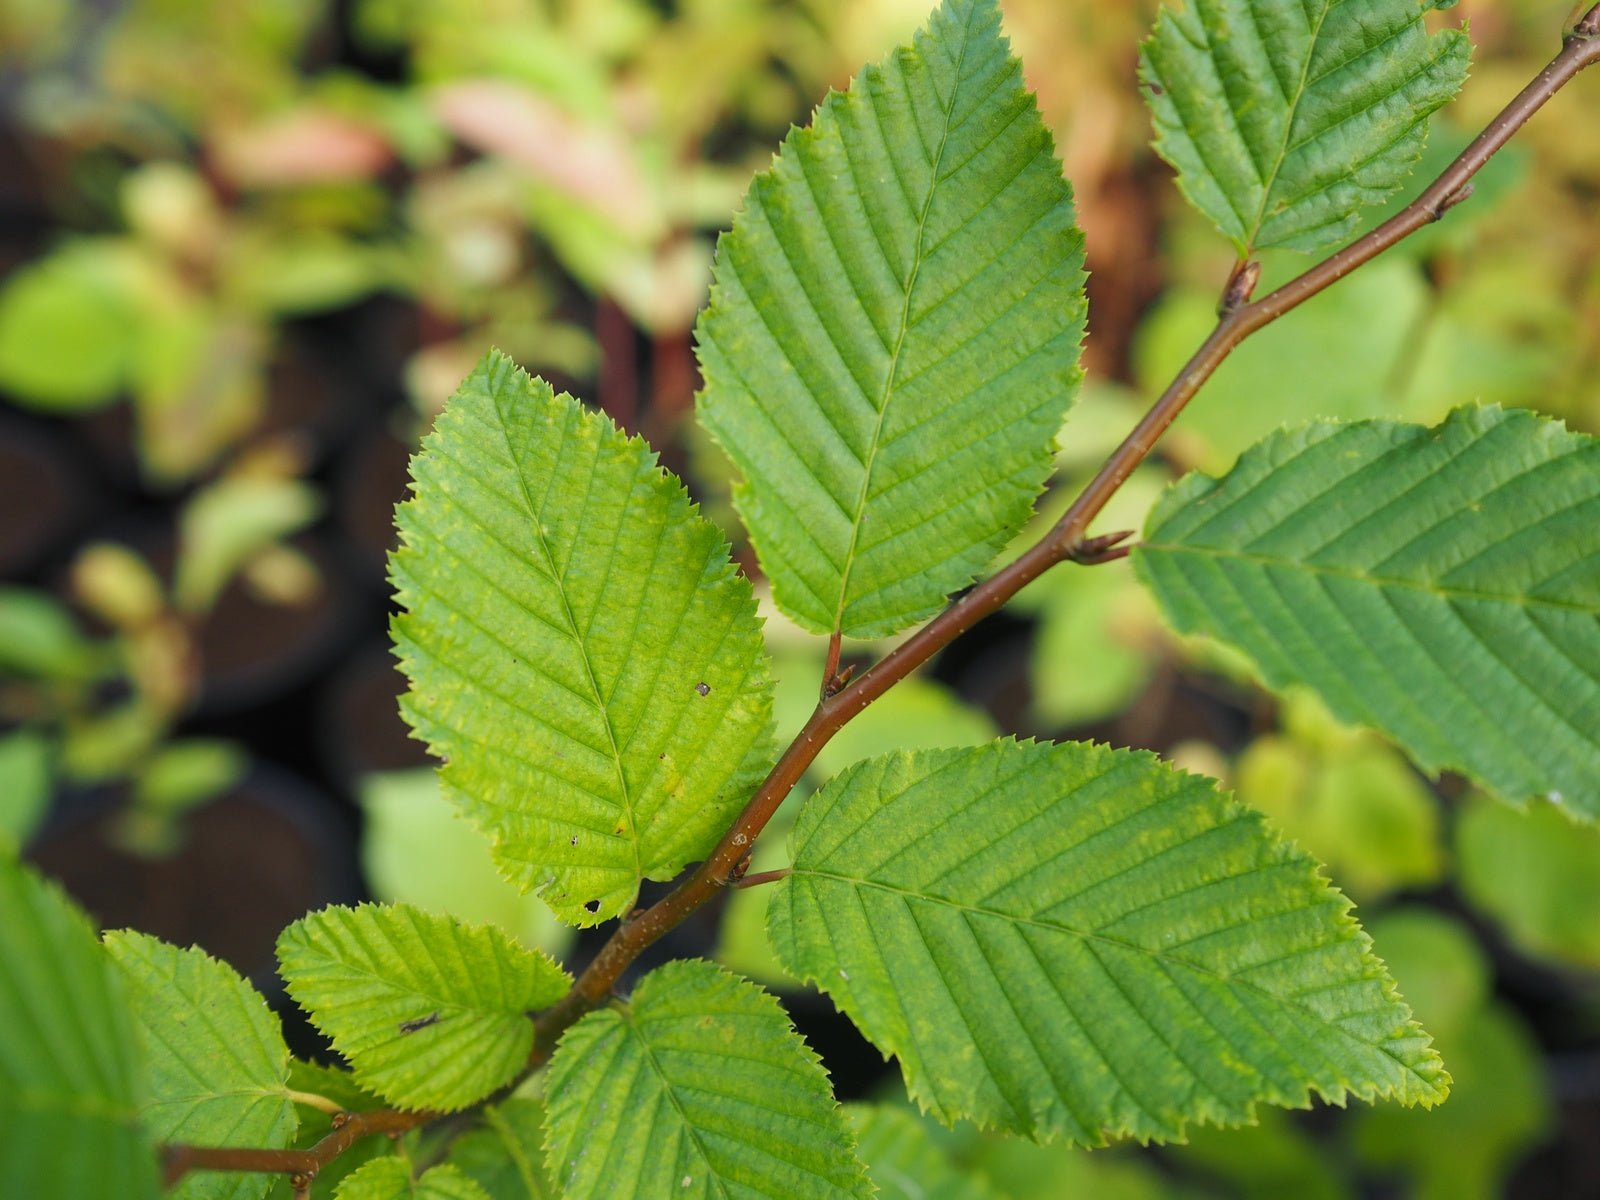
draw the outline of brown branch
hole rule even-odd
[[[667,897],[621,924],[565,997],[536,1020],[536,1048],[548,1047],[581,1016],[605,1003],[618,979],[641,952],[729,885],[743,856],[830,737],[868,705],[1054,565],[1079,553],[1089,526],[1203,384],[1239,343],[1439,217],[1455,202],[1476,172],[1559,90],[1600,57],[1600,35],[1583,32],[1591,26],[1600,29],[1599,4],[1580,23],[1560,54],[1507,106],[1441,176],[1399,214],[1266,297],[1226,312],[1211,335],[1046,536],[992,577],[962,595],[843,690],[822,700],[709,857]]]
[[[391,1110],[376,1110],[336,1116],[333,1130],[309,1149],[264,1149],[225,1147],[208,1147],[174,1144],[164,1146],[161,1151],[165,1187],[171,1187],[192,1170],[291,1174],[304,1177],[308,1183],[323,1168],[363,1137],[376,1134],[399,1135],[442,1115],[431,1111],[406,1112]]]
[[[587,1013],[605,1005],[622,974],[643,951],[730,885],[764,883],[780,871],[744,877],[752,844],[827,741],[862,710],[1051,567],[1064,561],[1104,562],[1123,553],[1119,537],[1087,539],[1088,527],[1206,381],[1241,342],[1442,215],[1470,195],[1470,180],[1549,99],[1586,68],[1600,61],[1600,4],[1577,22],[1560,53],[1444,172],[1401,213],[1259,301],[1247,302],[1256,278],[1250,264],[1241,264],[1230,281],[1218,326],[1051,530],[1037,543],[996,574],[960,596],[847,687],[847,677],[835,677],[837,636],[830,646],[830,669],[824,677],[840,685],[823,699],[708,858],[664,899],[624,920],[561,1001],[535,1017],[535,1043],[527,1067],[531,1071],[547,1060],[561,1034]],[[275,1150],[169,1145],[162,1152],[168,1186],[195,1169],[284,1173],[310,1178],[362,1136],[403,1133],[440,1115],[383,1110],[352,1115],[310,1150]]]

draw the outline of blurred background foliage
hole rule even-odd
[[[57,875],[108,925],[131,925],[221,954],[271,992],[271,938],[304,909],[369,894],[447,909],[581,960],[594,949],[495,877],[480,837],[452,814],[395,714],[383,562],[409,451],[468,366],[492,343],[651,439],[745,552],[727,501],[727,467],[692,424],[692,318],[704,298],[713,240],[789,125],[927,15],[921,0],[0,0],[0,852],[23,852]],[[1458,1085],[1444,1109],[1268,1112],[1248,1131],[1197,1131],[1188,1147],[1069,1152],[999,1141],[963,1127],[922,1146],[908,1114],[871,1127],[886,1153],[932,1153],[983,1176],[952,1197],[1589,1196],[1600,1194],[1600,838],[1547,807],[1520,813],[1418,774],[1382,738],[1341,727],[1307,696],[1275,702],[1217,648],[1172,639],[1121,563],[1052,574],[841,733],[807,777],[813,786],[852,759],[896,746],[963,744],[1010,732],[1151,747],[1224,780],[1329,866],[1444,1052]],[[1600,432],[1600,128],[1587,78],[1540,116],[1448,218],[1241,348],[1107,513],[1100,528],[1136,527],[1160,488],[1185,469],[1216,470],[1277,425],[1320,414],[1432,419],[1473,399],[1532,406]],[[1092,267],[1089,383],[1063,434],[1059,481],[1039,507],[1050,520],[1208,330],[1230,251],[1181,201],[1151,150],[1133,65],[1153,0],[1006,0],[1007,23],[1076,189]],[[847,1096],[894,1096],[899,1086],[828,1005],[781,976],[765,948],[759,888],[691,921],[657,952],[716,955],[780,989]],[[1422,173],[1443,165],[1553,51],[1567,0],[1465,0],[1479,56],[1466,93],[1437,126]],[[803,723],[822,671],[822,646],[770,612],[781,734]],[[782,864],[785,812],[759,848],[756,869]],[[1285,254],[1265,262],[1268,285],[1305,264]]]

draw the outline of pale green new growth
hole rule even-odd
[[[877,1200],[1004,1200],[982,1175],[969,1168],[959,1170],[940,1147],[934,1144],[923,1121],[906,1109],[856,1104],[846,1107],[847,1118],[858,1139],[857,1151],[877,1189]]]
[[[1381,201],[1399,186],[1422,153],[1429,116],[1457,94],[1467,74],[1472,47],[1462,29],[1429,34],[1422,20],[1431,0],[1185,0],[1183,9],[1163,11],[1143,53],[1141,72],[1156,129],[1156,150],[1175,168],[1184,194],[1232,240],[1243,257],[1273,246],[1310,251],[1344,239],[1355,231],[1360,207]]]
[[[827,992],[881,1050],[899,1057],[912,1097],[947,1123],[961,1118],[1041,1139],[1099,1146],[1112,1136],[1180,1140],[1187,1122],[1248,1122],[1257,1103],[1304,1107],[1312,1093],[1339,1104],[1349,1095],[1431,1105],[1445,1097],[1447,1075],[1337,891],[1327,885],[1312,860],[1268,831],[1259,815],[1222,795],[1212,781],[1177,771],[1151,755],[1082,744],[1043,745],[1005,740],[978,748],[887,755],[853,766],[807,803],[794,830],[794,872],[778,884],[769,909],[769,932],[780,961]]]
[[[138,1065],[132,1022],[120,976],[97,941],[86,919],[57,889],[20,864],[0,857],[0,1161],[7,1195],[80,1200],[153,1200],[157,1193],[154,1151],[137,1117]]]
[[[1085,314],[1082,237],[1052,143],[1003,36],[994,0],[946,0],[912,43],[823,101],[810,128],[791,132],[771,170],[755,179],[731,231],[720,238],[711,301],[697,328],[705,382],[698,414],[744,475],[734,494],[780,608],[812,631],[866,637],[893,633],[928,613],[982,570],[1022,523],[1049,473],[1053,440],[1075,391]]]
[[[183,949],[126,929],[104,935],[105,947],[121,969],[130,998],[145,1065],[145,1095],[140,1114],[151,1134],[162,1143],[280,1148],[290,1145],[299,1126],[294,1104],[287,1094],[290,1057],[277,1021],[258,992],[231,968],[197,948]],[[259,1200],[270,1189],[271,1177],[261,1174],[200,1172],[187,1176],[170,1195],[188,1200]]]
[[[704,961],[682,960],[662,966],[643,979],[629,1002],[590,1014],[564,1035],[550,1064],[546,1140],[548,1166],[568,1200],[725,1200],[729,1197],[775,1200],[864,1200],[873,1193],[818,1058],[797,1035],[776,999],[758,987]]]
[[[343,1180],[335,1193],[335,1200],[494,1200],[480,1185],[453,1166],[447,1164],[434,1167],[414,1178],[411,1164],[403,1158],[385,1157],[369,1162]]]
[[[467,925],[405,905],[330,907],[290,925],[278,939],[278,958],[289,992],[352,1065],[357,1082],[404,1108],[448,1110],[468,1106],[510,1081],[525,1064],[533,1045],[532,1011],[554,1004],[571,986],[567,974],[544,955],[519,946],[496,927]]]
[[[1376,727],[1394,739],[1425,769],[1463,771],[1515,802],[1539,794],[1589,820],[1600,819],[1600,442],[1525,410],[1458,409],[1437,429],[1388,422],[1318,423],[1274,435],[1248,451],[1222,480],[1191,474],[1153,510],[1135,564],[1179,631],[1216,636],[1249,654],[1269,686],[1310,685],[1342,720]]]
[[[631,909],[643,878],[666,879],[709,850],[764,772],[771,699],[762,639],[749,582],[736,574],[720,531],[702,517],[646,445],[495,353],[488,356],[451,399],[412,465],[415,495],[396,512],[403,544],[390,561],[402,613],[394,622],[396,649],[411,686],[402,703],[404,715],[445,765],[439,774],[448,794],[491,836],[499,867],[524,890],[538,891],[566,921],[591,925]]]

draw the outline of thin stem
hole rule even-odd
[[[1544,104],[1580,72],[1600,60],[1600,7],[1599,3],[1578,21],[1560,53],[1426,190],[1396,216],[1264,298],[1248,302],[1255,274],[1246,263],[1235,270],[1217,327],[1046,536],[995,575],[960,596],[847,687],[834,673],[837,640],[830,644],[830,669],[824,679],[839,681],[839,690],[826,694],[708,858],[661,901],[623,921],[560,1002],[535,1017],[535,1042],[528,1070],[546,1061],[562,1032],[587,1013],[605,1005],[622,974],[645,949],[730,885],[766,883],[784,871],[742,877],[752,844],[827,741],[862,710],[1051,567],[1063,561],[1106,561],[1121,554],[1120,538],[1087,539],[1087,529],[1201,387],[1241,342],[1442,215],[1469,195],[1469,181]],[[261,1150],[173,1145],[163,1149],[168,1186],[196,1168],[313,1175],[364,1135],[405,1132],[439,1115],[385,1111],[353,1114],[311,1150]]]
[[[778,881],[789,876],[792,872],[792,868],[785,867],[779,869],[747,874],[737,881],[733,886],[740,889],[748,888]]]
[[[343,1106],[330,1098],[313,1093],[287,1089],[283,1094],[295,1103],[321,1111],[331,1116],[341,1114],[346,1111]]]
[[[819,695],[824,700],[839,689],[838,670],[842,647],[842,633],[836,629],[831,635]]]

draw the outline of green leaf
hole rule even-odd
[[[771,170],[757,177],[718,252],[711,302],[698,324],[698,352],[706,380],[698,415],[744,475],[734,494],[780,608],[809,629],[866,638],[895,632],[925,615],[981,571],[1025,520],[1050,471],[1052,442],[1076,389],[1085,311],[1082,237],[1051,141],[1003,36],[994,0],[946,0],[912,42],[823,102],[810,128],[791,132]]]
[[[1380,728],[1426,770],[1457,769],[1515,801],[1541,794],[1591,820],[1600,818],[1600,577],[1600,443],[1525,410],[1458,409],[1437,430],[1388,422],[1319,423],[1277,434],[1256,446],[1221,480],[1192,474],[1174,488],[1152,514],[1135,565],[1179,632],[1209,634],[1247,653],[1271,687],[1309,685],[1341,720]]]
[[[455,1167],[447,1164],[434,1167],[414,1180],[411,1164],[404,1159],[390,1156],[372,1161],[340,1182],[334,1200],[492,1200],[476,1182]]]
[[[1456,827],[1456,850],[1461,890],[1475,907],[1498,922],[1516,944],[1526,952],[1592,970],[1600,968],[1600,828],[1575,825],[1565,811],[1537,801],[1521,813],[1476,797],[1466,806]]]
[[[278,941],[279,966],[290,993],[349,1061],[359,1082],[402,1108],[453,1109],[468,1106],[511,1080],[526,1062],[534,1042],[530,1012],[553,1004],[571,985],[567,974],[543,955],[522,948],[496,927],[465,925],[406,905],[331,907],[306,917],[285,929]]]
[[[466,1132],[451,1143],[447,1161],[475,1180],[492,1200],[558,1200],[559,1194],[544,1168],[543,1141],[544,1107],[537,1101],[515,1098],[483,1110],[484,1127]]]
[[[0,858],[15,856],[27,842],[47,812],[53,788],[52,745],[44,736],[26,727],[0,736]]]
[[[315,487],[294,479],[225,478],[198,491],[183,509],[180,525],[181,543],[174,589],[175,604],[186,613],[207,613],[233,576],[257,554],[310,523],[317,516],[322,503]]]
[[[1003,1200],[983,1176],[957,1168],[939,1147],[930,1140],[927,1127],[911,1111],[883,1106],[851,1105],[845,1111],[858,1140],[857,1153],[867,1166],[869,1176],[877,1187],[877,1200]]]
[[[161,1142],[201,1145],[282,1148],[292,1143],[298,1124],[294,1104],[287,1092],[289,1057],[278,1022],[254,988],[229,967],[198,948],[182,949],[125,929],[105,935],[104,945],[123,973],[145,1059],[145,1097],[140,1113],[149,1131]],[[261,1200],[273,1180],[265,1174],[202,1172],[187,1176],[171,1195],[187,1200]]]
[[[1429,116],[1456,95],[1465,79],[1472,50],[1463,29],[1429,35],[1422,20],[1429,5],[1413,0],[1294,0],[1189,0],[1181,10],[1164,9],[1142,55],[1141,73],[1156,129],[1156,150],[1176,169],[1183,194],[1231,239],[1243,257],[1276,245],[1307,251],[1344,239],[1356,230],[1360,207],[1382,200],[1400,185],[1424,150]]]
[[[87,919],[52,885],[17,863],[0,859],[0,1098],[0,1157],[7,1194],[39,1200],[153,1200],[157,1193],[155,1152],[137,1116],[138,1066],[133,1025],[118,972],[97,941]]]
[[[83,637],[69,612],[46,593],[25,588],[0,586],[0,670],[20,676],[53,680],[81,681],[94,675],[98,659],[95,646]]]
[[[491,353],[453,397],[411,467],[416,495],[397,511],[403,544],[390,562],[403,613],[393,623],[397,652],[411,685],[401,707],[420,737],[447,763],[440,773],[448,795],[491,836],[498,865],[521,889],[536,891],[567,921],[590,925],[630,910],[643,878],[666,879],[709,850],[764,773],[771,698],[751,587],[728,560],[725,542],[643,443]]]
[[[118,241],[107,239],[72,244],[15,272],[0,293],[0,385],[19,402],[48,413],[73,413],[99,408],[116,399],[138,352],[141,322],[136,283],[140,270],[135,251]]]
[[[1112,1136],[1181,1140],[1186,1122],[1247,1123],[1258,1103],[1305,1107],[1312,1092],[1339,1104],[1349,1095],[1431,1105],[1444,1097],[1447,1077],[1339,893],[1327,885],[1311,858],[1271,835],[1257,814],[1229,800],[1210,780],[1176,771],[1151,755],[1084,744],[1046,745],[1000,741],[981,748],[887,755],[847,770],[807,804],[794,831],[794,873],[774,886],[768,929],[780,962],[826,991],[880,1050],[899,1057],[913,1099],[947,1123],[959,1118],[1041,1139],[1099,1146]]]
[[[236,743],[220,739],[186,738],[170,740],[141,765],[133,790],[134,803],[144,809],[163,814],[179,814],[209,801],[239,783],[249,769],[250,761],[246,751]]]
[[[546,1143],[550,1169],[569,1200],[654,1200],[668,1196],[692,1199],[735,1196],[781,1200],[870,1196],[872,1191],[819,1061],[794,1030],[776,999],[756,986],[704,961],[680,960],[658,968],[643,979],[629,1002],[590,1014],[564,1035],[550,1063]]]

